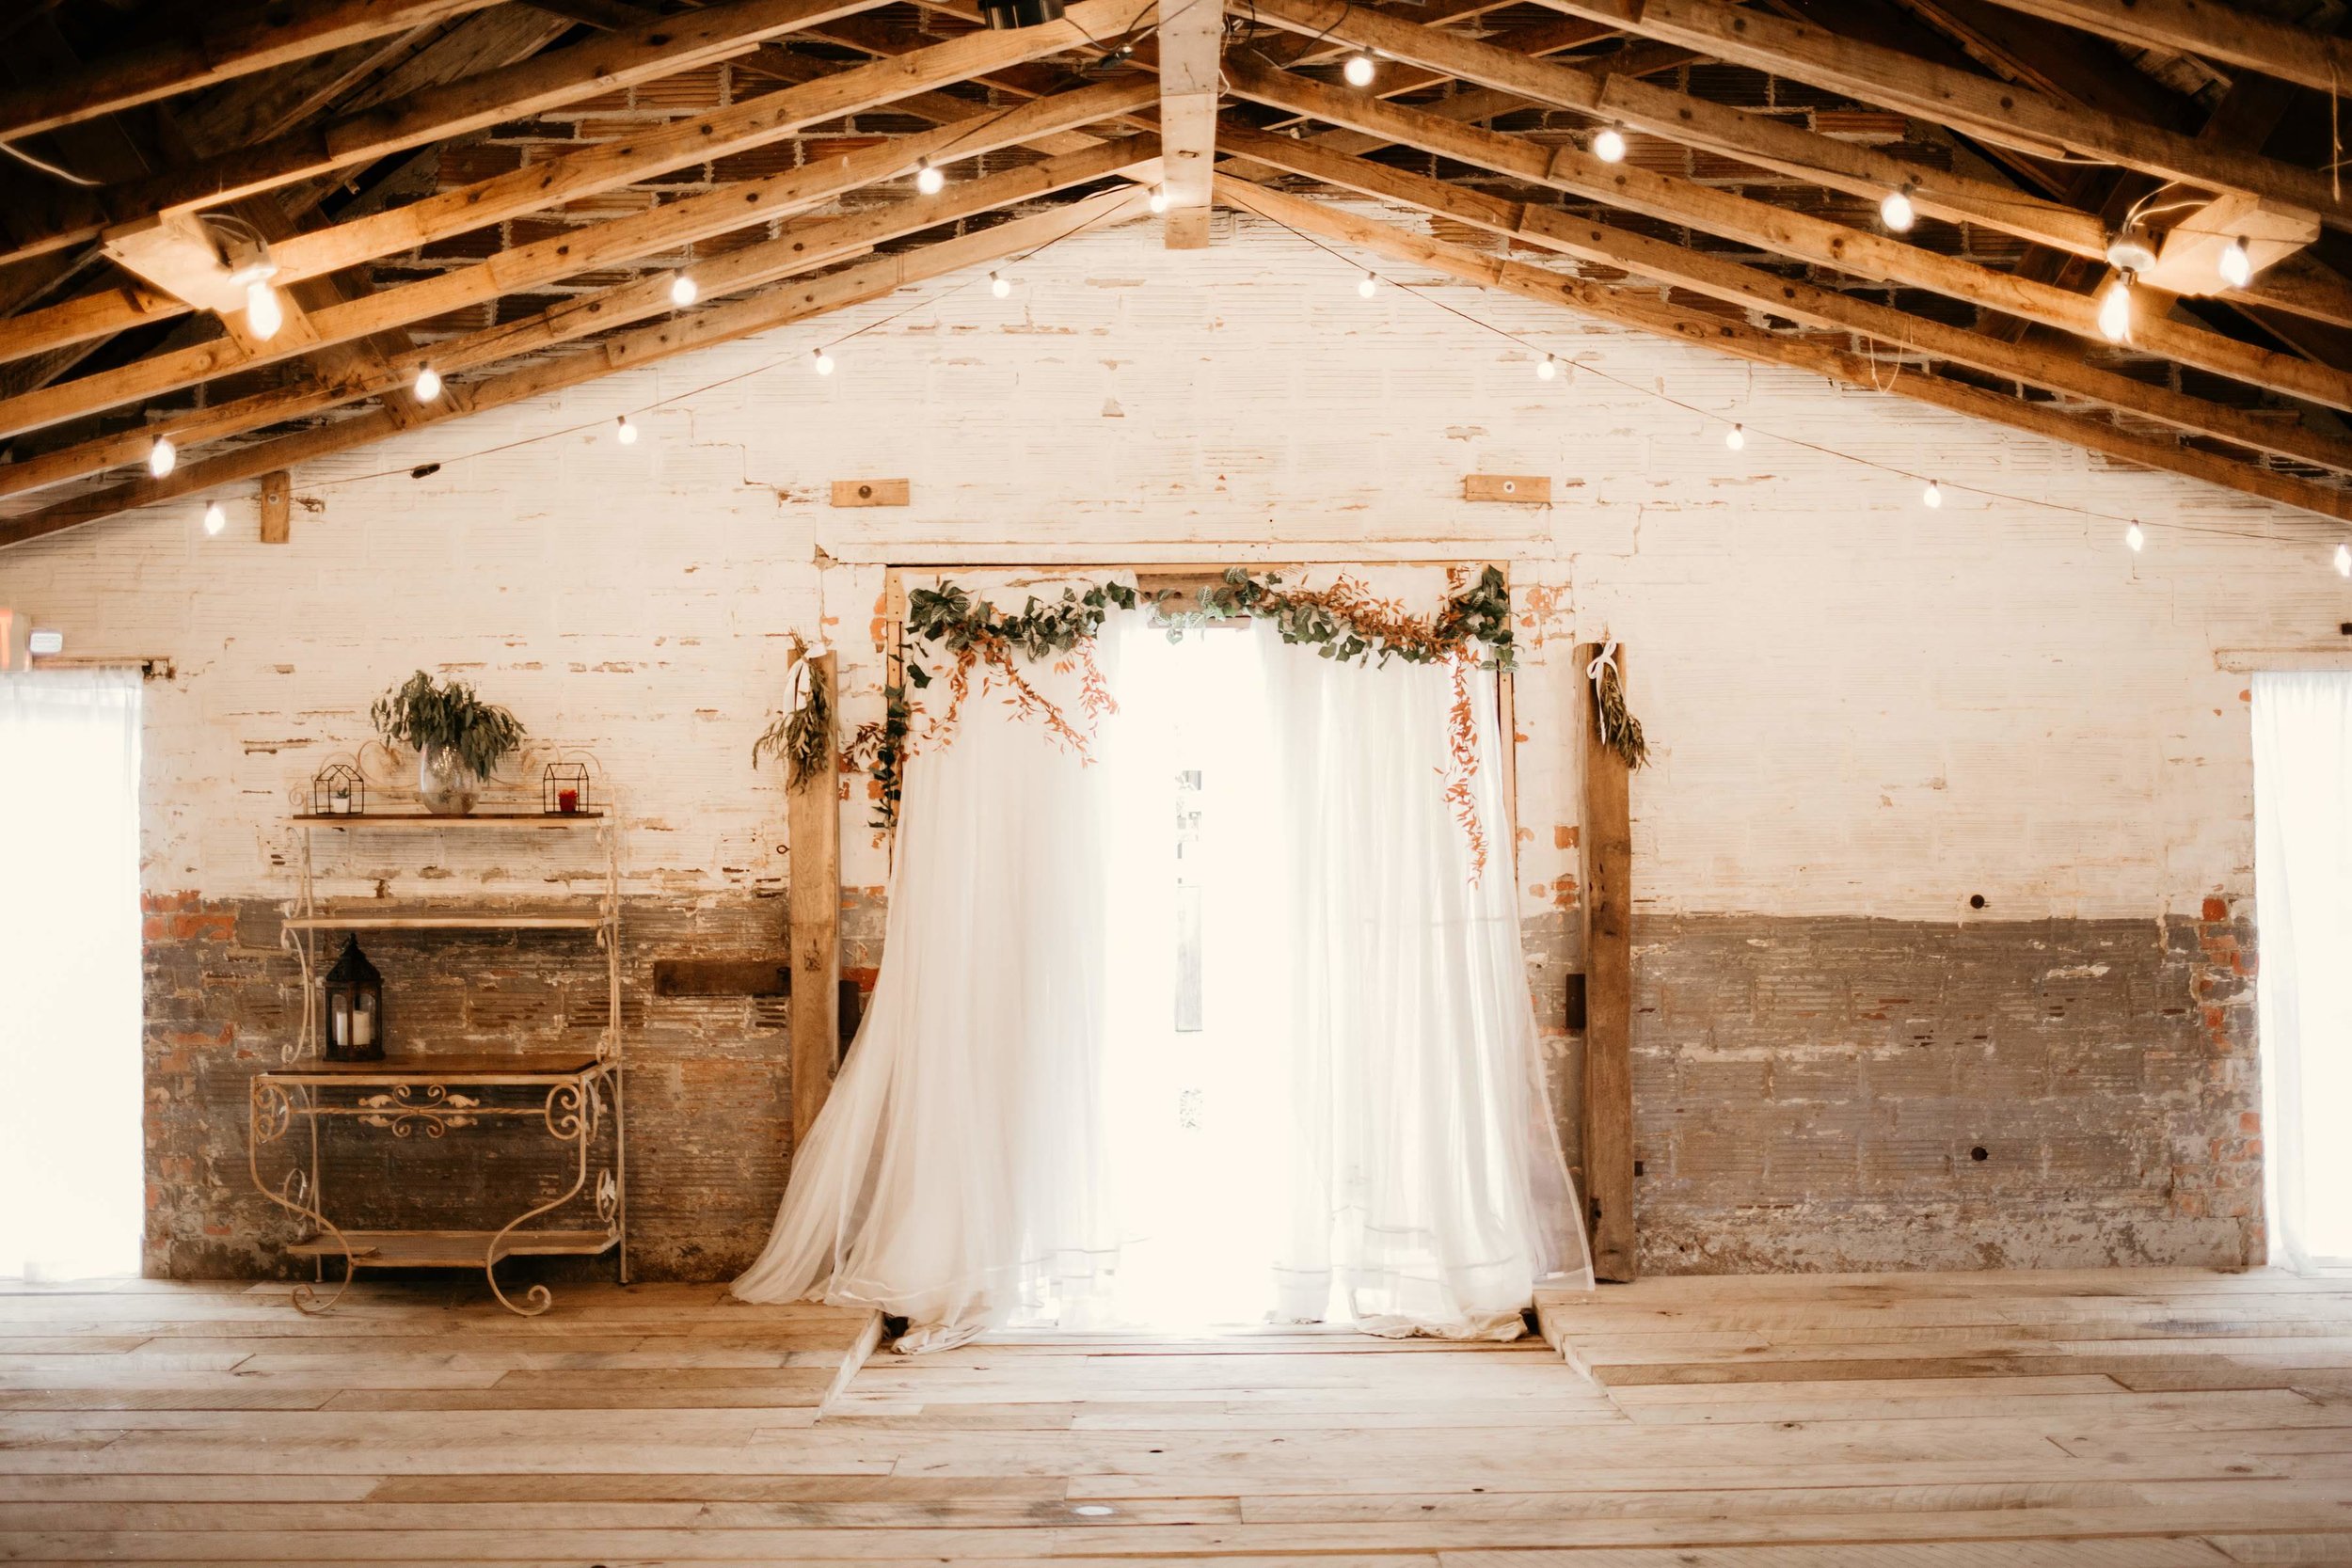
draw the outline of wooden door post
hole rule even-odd
[[[1629,1281],[1636,1277],[1633,1198],[1633,1131],[1629,1041],[1632,1010],[1629,770],[1624,759],[1601,741],[1594,683],[1584,673],[1602,648],[1588,642],[1576,649],[1576,674],[1582,695],[1579,705],[1582,728],[1582,809],[1580,833],[1586,1000],[1583,1087],[1582,1152],[1593,1267],[1599,1280]],[[1620,645],[1614,655],[1621,675],[1627,656]]]
[[[829,737],[824,761],[799,788],[787,788],[789,859],[787,911],[791,975],[789,1015],[793,1148],[797,1154],[826,1099],[837,1057],[840,898],[838,750]],[[830,652],[809,661],[812,699],[820,694],[833,708],[836,659]]]

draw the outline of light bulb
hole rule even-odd
[[[2340,543],[2335,549],[2333,560],[2335,568],[2340,576],[2352,578],[2352,546]]]
[[[2138,521],[2133,520],[2129,525],[2125,532],[2125,542],[2128,547],[2136,553],[2143,549],[2145,542],[2145,534]]]
[[[1164,186],[1154,186],[1149,200],[1150,211],[1154,214],[1165,214],[1168,205],[1168,198]]]
[[[925,195],[936,194],[944,188],[945,181],[944,173],[925,159],[918,163],[915,183],[918,192]]]
[[[1899,188],[1887,194],[1882,200],[1880,209],[1883,221],[1887,229],[1898,233],[1909,231],[1914,226],[1916,216],[1915,209],[1906,188]]]
[[[1374,78],[1375,68],[1374,60],[1368,54],[1359,53],[1347,58],[1343,68],[1343,77],[1349,85],[1359,87],[1369,86]]]
[[[227,519],[225,511],[219,502],[215,501],[207,505],[202,517],[202,525],[207,536],[218,536],[226,527]]]
[[[414,395],[419,402],[431,402],[437,398],[442,388],[442,378],[433,367],[427,364],[420,367],[413,385]]]
[[[993,296],[1000,299],[1008,297],[1012,290],[1009,280],[1005,279],[997,273],[992,272],[990,276],[991,291]]]
[[[2097,319],[2101,332],[2112,342],[2127,342],[2131,335],[2131,276],[2126,274],[2120,277],[2103,295],[2098,309]]]
[[[159,479],[168,476],[176,467],[178,456],[177,450],[167,436],[158,435],[151,446],[146,461],[151,476]]]
[[[1938,481],[1931,480],[1924,488],[1921,497],[1922,503],[1931,510],[1939,509],[1944,502]]]
[[[834,368],[834,360],[825,349],[820,347],[812,351],[814,372],[820,376],[830,375]]]
[[[2250,280],[2252,270],[2250,256],[2242,238],[2233,237],[2217,259],[2217,268],[2222,280],[2233,288],[2244,288]]]
[[[681,308],[692,305],[699,296],[699,287],[690,276],[680,272],[673,280],[670,291],[670,297],[675,305]]]
[[[1555,378],[1558,372],[1558,366],[1555,356],[1549,353],[1535,368],[1535,372],[1539,378],[1548,381]]]
[[[1725,435],[1724,443],[1727,449],[1735,451],[1743,450],[1746,443],[1743,425],[1735,422]]]
[[[274,337],[284,324],[284,310],[276,292],[266,281],[257,280],[247,286],[246,313],[247,330],[254,339],[265,341]]]
[[[1361,298],[1370,299],[1375,295],[1378,286],[1378,281],[1375,276],[1368,271],[1357,285],[1357,292]]]
[[[627,415],[618,416],[616,436],[619,443],[626,446],[633,444],[638,440],[639,431]]]
[[[1603,162],[1615,163],[1623,160],[1627,151],[1627,143],[1622,132],[1613,126],[1602,128],[1592,139],[1590,151]]]

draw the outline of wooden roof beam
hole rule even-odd
[[[498,3],[494,0],[334,0],[330,4],[249,6],[212,18],[195,31],[178,31],[91,60],[75,70],[49,75],[42,81],[0,90],[0,140],[19,139],[390,35],[398,34]]]
[[[1301,175],[1596,264],[1637,274],[1742,308],[1809,325],[1865,334],[1899,354],[1925,355],[2168,424],[2185,433],[2352,474],[2352,443],[2307,430],[2291,419],[2266,418],[2091,366],[2076,356],[2047,348],[2013,345],[1969,330],[1546,207],[1522,203],[1279,137],[1242,133],[1228,127],[1227,143],[1236,153]]]
[[[1161,136],[1164,144],[1164,242],[1168,248],[1200,248],[1208,245],[1211,191],[1221,83],[1220,71],[1225,18],[1221,0],[1163,0],[1156,40]]]
[[[722,302],[651,327],[608,339],[583,353],[511,371],[447,392],[442,401],[421,410],[411,424],[439,423],[540,397],[553,391],[886,296],[906,285],[1029,252],[1080,230],[1124,220],[1140,213],[1147,198],[1140,189],[1122,188],[827,275]],[[0,522],[0,546],[16,544],[116,514],[291,467],[398,435],[403,427],[389,414],[380,410],[185,464],[163,481],[139,481]]]
[[[601,267],[636,261],[805,209],[856,188],[908,174],[926,160],[962,160],[1049,132],[1098,121],[1149,104],[1154,88],[1147,78],[1132,78],[1094,85],[1020,105],[974,126],[951,125],[759,180],[738,182],[639,213],[571,230],[502,251],[489,260],[312,311],[298,342],[286,333],[265,343],[218,340],[144,358],[0,401],[0,436],[8,436],[181,390],[223,374],[423,321],[518,292],[548,286]],[[946,198],[926,198],[915,206],[946,211]],[[671,275],[657,278],[665,298]]]
[[[87,192],[60,191],[47,210],[15,214],[2,261],[95,238],[107,227],[141,219],[176,207],[217,204],[577,101],[739,55],[771,39],[830,17],[869,8],[880,0],[738,0],[733,4],[651,22],[448,84],[140,180]]]
[[[2190,0],[1992,0],[2008,8],[2084,30],[2116,41],[2168,53],[2190,55],[2336,96],[2352,81],[2352,43],[2248,10]]]
[[[2352,209],[2336,199],[2329,175],[2109,113],[2068,105],[2032,90],[1716,0],[1543,0],[1555,8],[1964,131],[1972,136],[2043,158],[2090,160],[2127,167],[2217,193],[2233,190],[2318,212],[2329,225],[2352,230]]]
[[[533,353],[675,309],[668,295],[672,274],[664,272],[573,297],[535,313],[392,356],[369,370],[290,385],[183,412],[164,427],[183,448],[238,435],[406,388],[425,362],[451,379],[521,353]],[[714,256],[694,270],[707,300],[829,263],[883,243],[1147,165],[1159,154],[1157,139],[1147,135],[1096,146],[952,186],[937,198],[913,197],[841,216],[788,225],[773,238]],[[0,495],[24,493],[143,460],[153,426],[102,436],[0,467]],[[871,149],[840,161],[827,183],[848,189],[875,166],[848,166],[889,149]],[[902,174],[904,159],[883,166]]]
[[[2097,303],[2086,296],[1717,188],[1619,163],[1609,164],[1573,146],[1553,149],[1255,65],[1237,55],[1228,62],[1227,79],[1234,91],[1262,103],[1349,127],[1669,223],[1685,224],[1761,249],[1863,278],[1906,284],[2095,340]],[[2320,365],[2141,311],[2134,325],[2135,341],[2141,349],[2281,394],[2352,410],[2352,370]]]
[[[1218,198],[1290,228],[1467,281],[1513,293],[1594,318],[1762,364],[1803,370],[1854,388],[1915,401],[2147,467],[2177,473],[2336,521],[2352,521],[2352,494],[2231,460],[1931,374],[1899,375],[1887,385],[1882,363],[1822,341],[1773,333],[1737,320],[1685,310],[1650,297],[1428,238],[1322,203],[1220,176],[1216,183]]]

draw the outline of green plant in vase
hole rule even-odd
[[[466,815],[475,807],[480,785],[526,737],[523,726],[507,708],[484,703],[470,686],[453,678],[438,683],[421,670],[373,704],[372,716],[378,734],[388,742],[410,746],[419,752],[419,796],[426,811],[437,815]]]

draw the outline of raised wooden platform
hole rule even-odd
[[[0,1560],[209,1562],[1202,1561],[1238,1568],[2149,1568],[2240,1563],[2352,1563],[2352,1289],[2278,1276],[2168,1272],[1655,1281],[1546,1305],[1545,1323],[1589,1378],[1540,1341],[1471,1348],[1298,1331],[1195,1340],[1025,1335],[922,1359],[878,1354],[818,1411],[871,1319],[820,1308],[736,1307],[714,1286],[567,1287],[562,1312],[523,1321],[462,1286],[363,1284],[327,1319],[288,1314],[280,1287],[126,1287],[0,1296]]]

